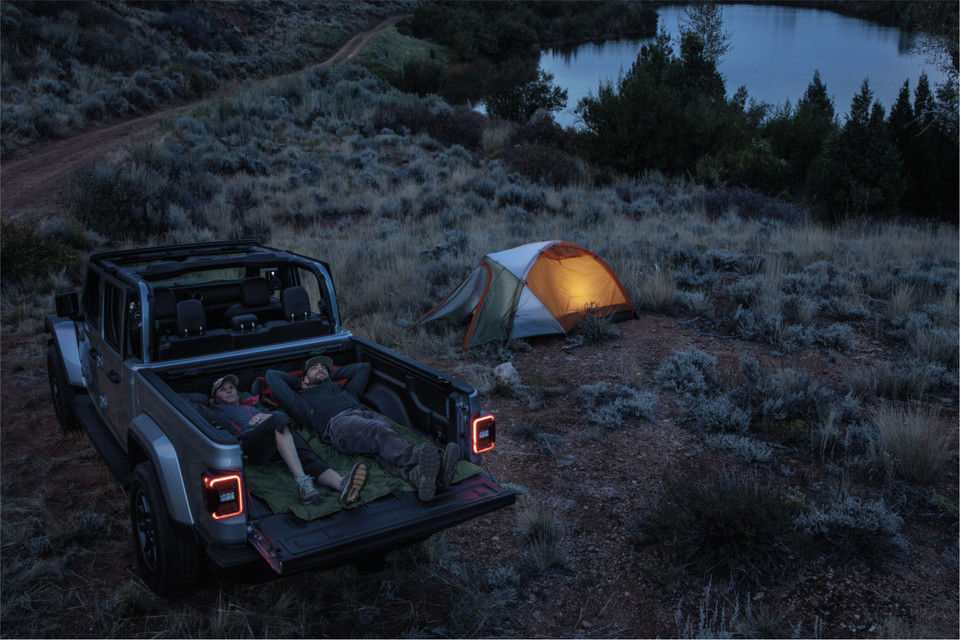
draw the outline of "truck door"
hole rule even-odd
[[[124,363],[129,348],[126,338],[128,307],[133,300],[132,292],[122,284],[108,277],[104,279],[103,294],[103,303],[102,340],[97,358],[98,404],[103,415],[120,442],[125,441],[127,428],[132,416],[133,393],[130,384],[132,377],[126,370]]]

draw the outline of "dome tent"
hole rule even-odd
[[[561,241],[545,241],[525,244],[514,248],[486,255],[470,275],[440,303],[413,326],[444,318],[456,323],[472,316],[464,343],[464,349],[491,341],[568,332],[586,315],[605,316],[625,311],[633,312],[633,307],[619,280],[602,260],[586,249]]]

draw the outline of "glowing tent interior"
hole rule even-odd
[[[586,249],[561,241],[546,241],[526,244],[510,249],[486,255],[469,276],[441,302],[413,326],[441,319],[459,322],[470,316],[470,324],[463,345],[467,348],[495,340],[504,340],[535,335],[569,332],[585,316],[607,316],[624,312],[633,313],[633,307],[619,280],[602,260]]]

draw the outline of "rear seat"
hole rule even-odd
[[[224,317],[227,324],[231,324],[234,317],[244,315],[255,315],[259,324],[263,324],[269,321],[278,319],[282,316],[281,305],[271,298],[269,286],[265,278],[258,277],[244,279],[240,288],[240,302],[229,307],[224,313]]]
[[[219,352],[228,349],[230,344],[230,337],[224,329],[206,330],[206,314],[201,301],[190,299],[178,302],[176,306],[176,313],[177,331],[176,335],[161,339],[159,349],[161,359],[172,359]]]
[[[176,331],[176,300],[174,292],[169,288],[161,287],[154,290],[153,318],[153,322],[157,338],[170,335]]]
[[[284,320],[271,322],[266,325],[272,337],[277,340],[290,340],[330,334],[330,324],[325,317],[310,311],[308,294],[302,286],[293,286],[285,289],[281,292],[281,303]]]

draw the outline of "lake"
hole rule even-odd
[[[817,69],[831,96],[838,114],[846,113],[864,78],[868,78],[875,98],[889,110],[905,80],[910,79],[911,96],[921,72],[926,72],[932,85],[943,81],[946,76],[928,56],[915,50],[915,34],[822,10],[777,6],[749,5],[722,5],[723,29],[730,34],[730,47],[719,63],[729,96],[744,84],[751,99],[777,105],[789,100],[794,105],[803,94]],[[554,83],[568,91],[567,108],[554,117],[562,126],[578,126],[578,119],[573,112],[579,100],[591,92],[595,95],[602,80],[615,81],[620,73],[629,69],[643,45],[652,39],[642,39],[579,45],[571,50],[547,50],[540,55],[540,68],[554,75]],[[676,52],[680,24],[686,9],[681,4],[658,9],[658,30],[668,32]]]

